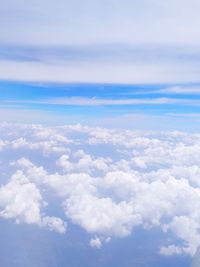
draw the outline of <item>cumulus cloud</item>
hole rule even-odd
[[[64,234],[66,230],[67,224],[66,222],[63,222],[63,220],[59,218],[55,217],[45,216],[42,220],[42,226],[48,227],[50,231],[55,231],[61,234]]]
[[[90,241],[90,246],[100,248],[103,243],[109,242],[111,237],[125,237],[133,233],[139,227],[147,231],[153,228],[158,228],[166,235],[172,236],[171,243],[164,242],[160,249],[159,253],[167,255],[187,253],[193,255],[196,251],[200,244],[200,225],[199,220],[200,184],[199,180],[200,170],[200,135],[180,132],[147,132],[107,129],[77,125],[68,125],[56,127],[50,127],[39,125],[1,124],[0,138],[4,144],[1,148],[2,163],[7,168],[2,175],[4,182],[0,189],[0,218],[5,219],[13,219],[18,223],[36,224],[40,227],[45,227],[52,231],[64,233],[67,227],[67,222],[78,225],[94,236]],[[51,199],[47,197],[49,192],[59,203],[63,213],[63,218],[47,213],[47,207],[51,208]],[[49,140],[54,142],[48,150],[48,154],[44,153],[44,146]],[[55,151],[55,147],[63,148]]]
[[[66,224],[60,218],[45,216],[41,213],[41,208],[47,204],[44,202],[40,191],[35,184],[31,182],[25,177],[21,171],[17,171],[11,178],[11,179],[6,185],[2,185],[0,189],[0,208],[1,206],[0,216],[1,218],[10,219],[15,219],[16,223],[20,223],[35,224],[49,228],[50,230],[54,230],[60,233],[64,233],[66,229]]]
[[[90,240],[90,246],[94,248],[99,248],[97,249],[101,248],[102,244],[100,239],[96,237],[96,238]]]
[[[29,182],[27,178],[23,174],[21,171],[17,171],[12,177],[10,181],[5,185],[0,187],[0,201],[2,209],[1,208],[0,216],[4,218],[16,218],[16,222],[36,223],[40,223],[41,217],[40,211],[42,204],[42,197],[39,190],[34,183]]]

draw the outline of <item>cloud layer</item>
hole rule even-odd
[[[111,0],[103,1],[96,0],[52,1],[43,0],[39,1],[30,0],[28,4],[25,0],[18,1],[10,0],[2,4],[0,10],[0,79],[24,81],[73,82],[135,83],[180,83],[199,82],[199,48],[200,38],[198,26],[200,22],[198,11],[200,7],[199,1],[195,0],[188,1],[170,0],[166,3],[156,0],[137,0],[115,1]]]
[[[199,220],[200,216],[199,208],[200,196],[200,135],[180,132],[146,132],[108,129],[78,125],[68,125],[56,127],[50,127],[39,125],[28,125],[1,123],[0,138],[0,149],[1,159],[0,163],[2,184],[0,190],[0,218],[13,220],[17,223],[35,224],[60,233],[64,233],[71,223],[80,226],[93,236],[90,242],[91,247],[99,248],[113,238],[124,238],[142,227],[145,231],[157,227],[167,236],[174,237],[169,241],[165,241],[160,249],[160,253],[166,255],[186,253],[193,255],[200,244]],[[54,200],[58,201],[63,214],[57,217],[57,212],[51,209]]]
[[[155,0],[141,0],[143,1],[133,0],[117,1],[109,0],[105,1],[93,0],[79,1],[81,0],[69,1],[59,0],[58,2],[45,0],[37,1],[32,0],[27,4],[25,0],[17,1],[10,0],[2,3],[0,12],[1,22],[1,35],[0,42],[5,43],[51,45],[81,44],[108,43],[162,43],[166,44],[173,43],[199,44],[199,33],[197,25],[199,24],[199,16],[198,11],[200,6],[197,0],[186,1],[174,0],[170,0],[166,3]]]

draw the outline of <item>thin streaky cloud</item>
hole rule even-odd
[[[156,92],[167,94],[200,94],[200,87],[186,87],[176,86],[172,86],[174,87],[170,87],[159,90]]]
[[[200,118],[200,113],[169,113],[166,115],[177,117],[181,117],[196,118]]]
[[[192,86],[173,86],[162,88],[152,89],[144,90],[138,89],[130,92],[124,92],[120,94],[122,95],[130,96],[139,95],[147,95],[154,94],[171,95],[200,95],[200,88],[198,84],[198,86],[194,86],[190,85]]]
[[[199,106],[200,104],[200,100],[187,99],[171,98],[146,98],[138,99],[140,98],[128,99],[105,99],[101,98],[73,97],[69,97],[67,98],[63,97],[63,98],[41,99],[35,101],[29,100],[19,101],[21,100],[11,101],[6,102],[12,104],[10,103],[33,104],[38,104],[59,105],[80,106],[104,106],[125,105],[161,105],[165,104],[170,105],[176,104],[177,105],[184,105]]]

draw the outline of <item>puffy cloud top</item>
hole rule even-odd
[[[196,251],[200,244],[200,213],[199,209],[200,197],[200,135],[180,132],[146,132],[96,128],[79,125],[68,125],[56,127],[48,127],[40,125],[27,125],[2,123],[0,133],[0,149],[1,159],[0,163],[2,183],[0,189],[0,218],[5,219],[14,219],[16,223],[36,224],[40,227],[45,227],[50,230],[62,233],[66,232],[67,224],[73,223],[78,225],[94,236],[90,241],[90,246],[99,248],[113,237],[126,237],[140,226],[145,230],[157,227],[166,234],[170,234],[173,238],[169,244],[163,244],[159,252],[165,255],[187,253],[193,255]],[[60,204],[64,216],[58,217],[48,211],[53,200],[48,195],[52,195]]]

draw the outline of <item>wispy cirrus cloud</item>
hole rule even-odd
[[[182,95],[180,94],[184,95],[186,94],[187,95],[199,95],[200,93],[200,87],[198,86],[171,86],[173,87],[168,87],[157,91],[158,93],[167,94],[177,94]]]
[[[88,97],[65,97],[61,98],[54,98],[33,100],[26,100],[22,101],[18,100],[14,101],[6,101],[7,105],[9,102],[10,104],[15,103],[15,104],[19,103],[24,104],[39,104],[56,105],[77,106],[105,106],[134,105],[178,105],[199,106],[200,104],[200,98],[199,100],[193,99],[185,99],[168,97],[152,98],[139,98],[115,99]]]

